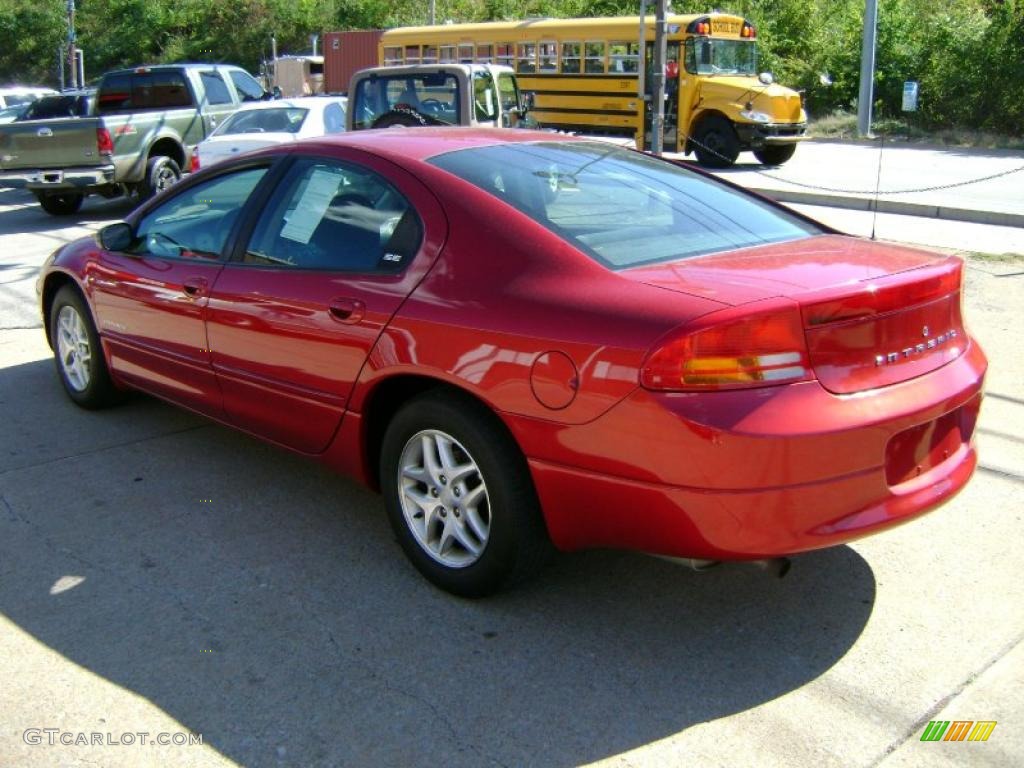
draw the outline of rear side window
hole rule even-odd
[[[205,71],[200,73],[201,80],[206,96],[207,103],[212,105],[227,104],[232,104],[232,98],[227,86],[219,73],[212,71]]]
[[[105,77],[98,98],[98,110],[101,115],[115,112],[155,110],[188,107],[193,105],[192,95],[183,73],[179,71],[169,70],[157,70],[148,72],[122,73]]]
[[[269,267],[371,273],[395,273],[401,271],[418,250],[422,237],[422,226],[416,212],[405,198],[384,179],[368,169],[326,160],[307,159],[297,162],[262,212],[243,259],[246,264]]]
[[[593,143],[561,142],[557,143],[514,143],[455,151],[432,158],[429,162],[479,187],[535,220],[602,264],[613,269],[678,260],[733,249],[799,239],[821,232],[812,224],[721,183],[673,164],[620,148]]]

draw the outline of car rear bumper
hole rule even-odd
[[[707,559],[755,559],[785,555],[839,544],[909,520],[947,501],[968,483],[977,462],[973,439],[987,363],[980,348],[972,343],[960,358],[937,371],[900,384],[858,395],[832,396],[815,382],[755,391],[693,395],[658,395],[640,389],[592,424],[562,429],[553,441],[563,449],[577,445],[588,450],[587,459],[568,462],[526,451],[552,540],[562,550],[596,547],[626,548],[679,557]]]
[[[115,172],[114,165],[91,168],[49,169],[21,170],[0,172],[0,187],[25,188],[34,191],[57,190],[83,190],[88,188],[104,186],[113,183]]]

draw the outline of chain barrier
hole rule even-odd
[[[865,195],[897,195],[938,191],[966,186],[1007,176],[1024,171],[1024,164],[1011,169],[969,180],[925,187],[893,190],[861,190],[830,187],[789,180],[764,171],[757,170],[753,172],[775,181],[803,188],[835,193]],[[734,160],[709,147],[691,136],[687,136],[686,141],[698,146],[705,151],[717,156],[732,166]]]

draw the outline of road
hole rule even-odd
[[[126,214],[124,203],[89,201],[81,216],[62,229],[17,193],[0,193],[0,267],[3,273],[0,357],[0,765],[505,766],[1004,766],[1024,763],[1024,548],[1024,358],[1014,340],[1024,316],[1024,261],[970,261],[965,302],[968,321],[993,359],[978,440],[983,464],[970,486],[949,505],[907,526],[845,546],[796,558],[792,572],[781,582],[746,566],[725,566],[701,574],[640,554],[591,552],[560,557],[533,583],[485,601],[459,601],[432,588],[406,563],[389,531],[378,496],[291,455],[146,397],[106,412],[79,411],[61,393],[32,302],[33,274],[53,246]],[[71,745],[26,744],[30,727],[121,741],[126,734],[202,733],[202,746]],[[920,734],[930,719],[998,721],[986,743],[921,743]],[[1004,250],[991,244],[1004,229],[962,224],[974,251]],[[816,211],[864,228],[866,213]],[[894,231],[931,236],[930,225],[896,221]]]

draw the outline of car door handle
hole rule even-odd
[[[342,298],[332,299],[329,305],[329,311],[332,317],[341,322],[351,324],[358,323],[363,317],[365,313],[365,304],[361,301],[354,299]]]
[[[182,286],[183,293],[190,298],[198,298],[205,295],[208,284],[207,279],[200,277],[192,277],[184,280]]]

